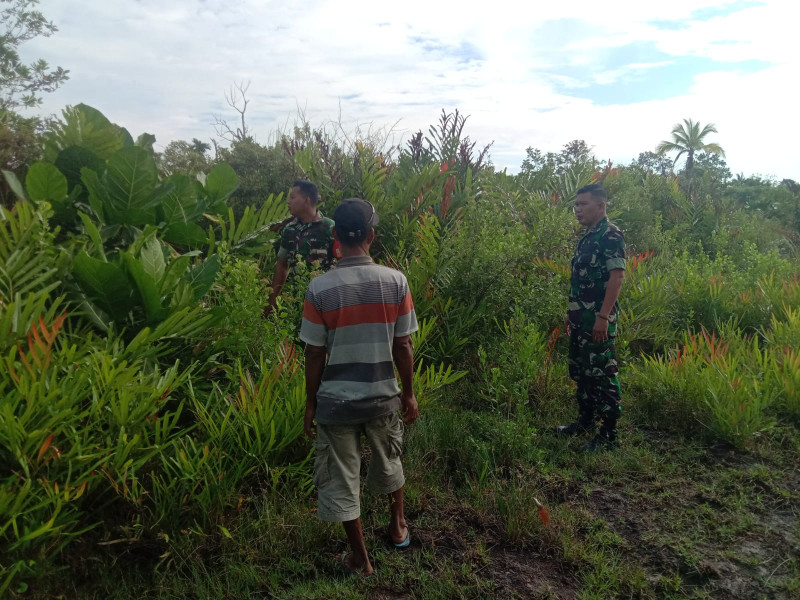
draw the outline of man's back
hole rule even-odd
[[[336,268],[311,280],[306,296],[300,339],[309,344],[326,347],[329,356],[317,395],[318,401],[316,419],[318,423],[329,424],[359,423],[398,411],[400,389],[396,380],[392,356],[393,338],[409,335],[418,328],[407,280],[403,274],[390,268],[374,264],[368,256],[341,259]]]
[[[361,438],[365,436],[371,450],[366,483],[375,493],[389,496],[391,515],[389,533],[393,544],[400,549],[410,545],[410,534],[403,510],[402,427],[397,409],[402,411],[403,423],[410,424],[418,418],[418,407],[413,388],[413,349],[410,334],[418,328],[407,281],[401,273],[374,264],[369,254],[379,219],[372,204],[362,199],[352,198],[342,201],[334,212],[335,236],[342,246],[342,257],[335,269],[312,280],[306,295],[300,338],[306,342],[306,408],[304,418],[304,431],[315,443],[314,483],[317,487],[317,515],[321,520],[343,523],[351,551],[340,555],[337,562],[350,573],[368,576],[374,572],[366,548],[360,514]],[[394,372],[395,365],[402,384],[401,394]]]

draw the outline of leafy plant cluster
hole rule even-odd
[[[419,315],[432,328],[422,352],[435,360],[453,361],[467,371],[466,387],[477,388],[486,405],[512,415],[512,407],[564,391],[548,383],[552,365],[564,380],[565,339],[557,334],[565,309],[569,257],[579,234],[569,210],[577,188],[588,183],[601,181],[611,196],[611,218],[623,228],[629,243],[628,279],[621,300],[619,354],[629,364],[639,364],[643,357],[663,358],[688,335],[735,335],[754,341],[748,352],[766,352],[782,370],[793,361],[769,346],[770,331],[789,322],[787,308],[798,304],[796,234],[799,223],[791,218],[798,191],[789,182],[731,179],[718,146],[703,139],[715,129],[687,122],[680,140],[693,160],[680,172],[660,154],[644,154],[630,166],[603,165],[584,141],[571,142],[558,154],[530,150],[520,173],[514,177],[463,159],[458,149],[464,144],[458,113],[445,114],[426,136],[419,134],[395,154],[380,153],[373,145],[353,143],[346,194],[367,198],[380,213],[377,258],[407,274]],[[741,426],[738,405],[724,393],[727,377],[746,379],[744,359],[731,363],[727,374],[717,365],[705,371],[704,386],[692,402],[699,407],[715,406],[701,433],[742,446],[754,441],[753,434],[792,415],[781,395],[758,387],[762,403],[748,400],[755,390],[737,392],[757,427]],[[323,153],[310,142],[294,155],[304,172],[325,180],[326,157],[346,154],[328,147]],[[640,371],[622,381],[636,387]],[[793,373],[779,372],[790,383]],[[686,432],[701,431],[686,423]]]
[[[509,321],[502,322],[500,347],[491,348],[493,360],[489,359],[489,354],[485,348],[479,347],[477,353],[484,382],[481,388],[481,396],[492,405],[502,409],[508,417],[512,415],[517,404],[531,399],[542,394],[547,389],[552,360],[553,340],[537,329],[535,323],[530,322],[518,308],[515,314]]]
[[[134,137],[89,106],[69,107],[44,139],[43,160],[28,164],[23,178],[3,173],[16,202],[0,212],[0,474],[0,587],[42,572],[72,540],[163,544],[178,535],[223,536],[230,512],[247,506],[262,488],[289,485],[302,494],[309,491],[308,446],[300,440],[304,394],[302,350],[296,344],[305,290],[314,272],[301,269],[287,284],[271,317],[261,318],[274,262],[275,225],[288,215],[282,193],[299,173],[321,182],[331,212],[339,198],[359,195],[372,203],[380,215],[374,258],[407,274],[421,329],[414,335],[416,392],[424,409],[450,384],[457,407],[510,420],[529,411],[558,411],[569,391],[562,331],[571,250],[579,235],[569,207],[577,187],[601,180],[611,194],[612,219],[622,226],[630,242],[628,275],[621,300],[619,349],[634,419],[747,448],[772,427],[798,422],[800,281],[791,220],[775,222],[798,192],[783,184],[723,181],[719,164],[700,153],[694,157],[692,183],[668,169],[655,170],[647,157],[628,167],[601,166],[585,144],[570,143],[559,156],[533,153],[519,176],[497,171],[464,133],[465,117],[444,111],[439,122],[401,148],[386,149],[375,136],[349,142],[307,128],[281,140],[281,156],[268,187],[252,170],[246,196],[241,194],[239,173],[227,165],[171,162],[169,170],[153,150],[153,136]],[[498,463],[489,442],[452,441],[468,455],[471,442],[481,449],[469,471],[479,484],[493,468],[508,468],[533,433],[525,431]],[[513,497],[501,511],[514,532],[522,526]],[[244,138],[230,154],[264,147]],[[262,154],[265,164],[278,159],[278,150]]]
[[[46,571],[53,558],[72,541],[88,537],[100,543],[166,540],[185,531],[225,533],[224,514],[246,505],[255,490],[289,481],[300,491],[309,486],[307,444],[299,443],[305,399],[302,351],[296,344],[303,294],[313,272],[298,275],[287,287],[277,310],[267,321],[261,317],[277,233],[272,225],[283,220],[288,210],[281,194],[265,197],[260,207],[235,211],[227,203],[239,183],[231,167],[218,163],[205,175],[175,173],[160,175],[151,135],[133,136],[89,106],[68,107],[45,138],[44,160],[30,164],[23,182],[8,170],[4,178],[17,199],[13,207],[0,209],[0,335],[1,372],[0,441],[0,593],[19,580]],[[414,378],[421,404],[463,375],[450,365],[432,364],[419,355]],[[434,330],[429,324],[414,337],[423,348]]]
[[[639,388],[638,396],[647,418],[664,428],[673,428],[727,441],[738,447],[743,447],[775,425],[779,417],[784,416],[797,422],[800,407],[797,384],[800,379],[800,362],[796,348],[781,344],[778,340],[795,339],[798,334],[798,313],[790,310],[788,321],[774,320],[771,328],[764,332],[764,337],[773,341],[764,345],[756,335],[747,335],[730,323],[723,325],[719,336],[705,330],[696,334],[685,334],[683,344],[662,356],[645,356],[642,363],[634,367],[634,385]]]

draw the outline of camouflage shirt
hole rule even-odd
[[[321,220],[305,223],[296,218],[292,219],[282,230],[277,257],[286,259],[290,267],[294,267],[300,258],[304,259],[309,266],[315,261],[319,261],[321,269],[326,270],[333,264],[334,254],[333,221],[320,213]]]
[[[605,217],[585,233],[578,243],[571,261],[571,273],[568,316],[571,328],[580,331],[591,332],[594,326],[596,315],[601,309],[605,296],[610,270],[625,268],[625,241],[621,231]],[[618,304],[615,304],[610,313],[608,333],[610,337],[616,335]]]

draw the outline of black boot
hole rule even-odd
[[[619,444],[616,433],[616,430],[606,431],[601,429],[594,438],[582,446],[581,447],[581,451],[588,452],[595,452],[607,450],[612,450],[618,448]]]
[[[582,422],[575,422],[564,426],[557,426],[555,430],[556,435],[561,436],[575,436],[584,434],[593,431],[594,426],[581,423]]]

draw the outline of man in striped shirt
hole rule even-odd
[[[401,409],[404,423],[413,423],[419,414],[413,387],[413,353],[411,335],[418,328],[408,282],[401,272],[374,263],[368,254],[378,217],[370,203],[360,199],[350,199],[342,202],[334,214],[334,234],[341,246],[342,256],[334,269],[311,280],[305,299],[300,337],[306,344],[306,378],[307,400],[304,427],[308,437],[316,437],[314,479],[318,492],[318,517],[324,521],[342,522],[352,551],[339,556],[342,566],[350,572],[366,576],[374,572],[366,549],[360,517],[359,483],[361,434],[366,435],[371,451],[367,482],[373,492],[389,495],[391,510],[389,533],[393,546],[401,548],[409,546],[410,536],[403,509],[404,476],[400,460],[403,427],[397,412]],[[402,384],[402,392],[395,375],[395,365]]]

